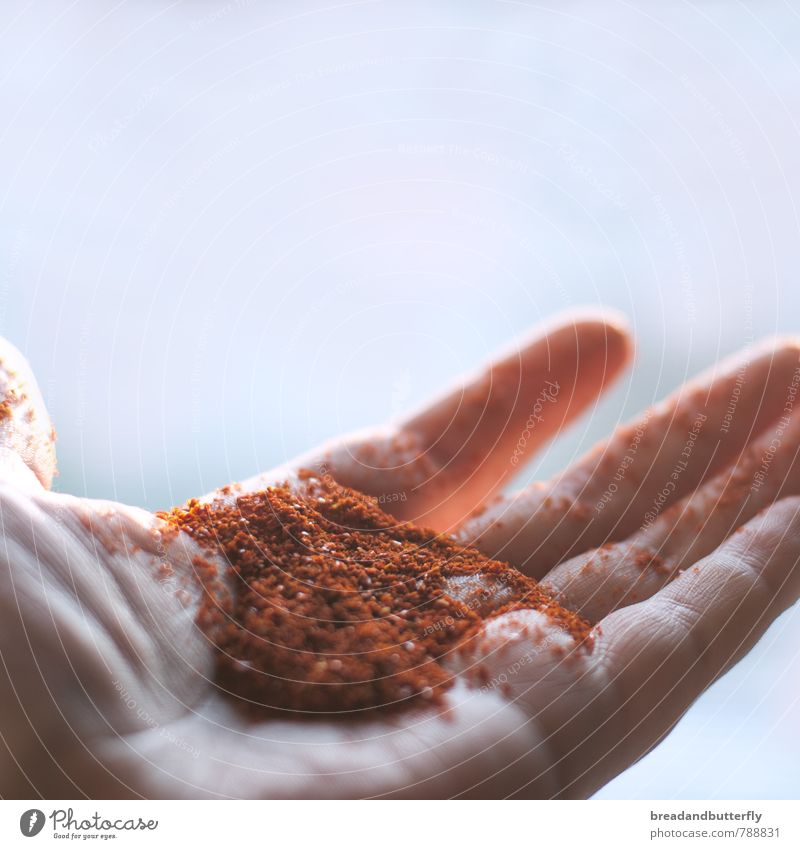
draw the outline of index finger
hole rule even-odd
[[[377,498],[385,510],[403,520],[411,520],[443,530],[463,519],[506,483],[538,449],[595,400],[628,362],[631,348],[624,320],[615,313],[589,311],[564,315],[539,328],[514,344],[474,375],[468,377],[416,413],[379,429],[347,437],[313,452],[268,475],[259,475],[239,485],[246,491],[264,487],[265,483],[304,467],[332,476],[337,482]]]

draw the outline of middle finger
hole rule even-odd
[[[652,596],[675,576],[711,553],[735,531],[771,504],[787,496],[800,494],[800,417],[799,413],[784,419],[753,443],[735,465],[701,487],[694,493],[668,510],[653,523],[622,542],[581,555],[559,565],[546,577],[544,584],[567,606],[592,621],[598,621],[616,609]]]
[[[748,350],[721,363],[689,383],[585,456],[550,484],[535,484],[519,493],[501,498],[459,530],[459,539],[538,578],[567,558],[613,541],[624,539],[730,464],[746,446],[784,413],[789,395],[800,379],[800,343],[793,339],[779,339]]]

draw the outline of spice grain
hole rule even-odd
[[[487,619],[515,609],[537,609],[580,643],[589,640],[589,624],[561,606],[534,581],[508,565],[456,544],[451,538],[408,523],[401,523],[380,509],[375,500],[306,471],[294,486],[282,485],[209,503],[194,501],[160,516],[208,549],[224,555],[228,572],[220,574],[206,560],[197,560],[197,575],[204,589],[197,622],[216,647],[216,683],[252,709],[326,713],[397,707],[419,699],[436,703],[453,680],[447,659],[468,646]]]

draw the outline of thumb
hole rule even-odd
[[[43,399],[29,365],[19,351],[5,339],[0,338],[0,481],[10,482],[27,489],[43,487],[49,489],[56,471],[55,433],[46,410]]]

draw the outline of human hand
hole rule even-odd
[[[798,345],[784,340],[745,354],[691,383],[551,481],[510,496],[496,495],[520,466],[593,400],[628,361],[630,346],[618,322],[583,316],[552,326],[469,383],[402,423],[345,439],[240,486],[242,492],[291,478],[299,467],[323,468],[339,482],[377,497],[387,512],[450,532],[542,580],[561,599],[598,624],[591,651],[576,646],[537,611],[519,611],[487,621],[479,655],[464,653],[452,668],[459,679],[436,708],[414,705],[399,713],[314,721],[246,716],[213,685],[213,649],[194,622],[199,593],[192,578],[196,544],[184,535],[165,534],[162,521],[143,510],[49,492],[55,459],[50,425],[32,379],[11,346],[1,351],[0,388],[9,402],[0,426],[0,512],[5,542],[0,554],[0,731],[7,746],[0,755],[1,796],[289,797],[320,796],[586,796],[648,751],[707,686],[748,650],[774,617],[797,598],[800,537],[797,416],[788,416],[798,384]],[[479,663],[489,670],[486,683],[475,683],[469,671]]]

